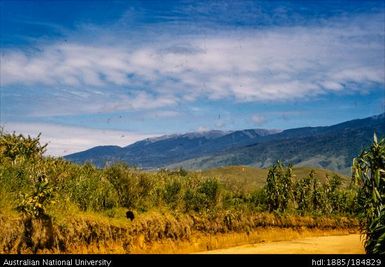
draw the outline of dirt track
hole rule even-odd
[[[365,252],[359,234],[352,234],[350,235],[328,236],[306,238],[288,241],[284,241],[253,244],[223,249],[201,252],[199,253],[210,254],[362,254]]]

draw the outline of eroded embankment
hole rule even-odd
[[[45,221],[35,219],[29,222],[25,218],[0,215],[0,253],[187,253],[210,249],[215,249],[244,244],[267,241],[288,240],[307,236],[357,233],[358,223],[356,219],[345,217],[335,217],[298,216],[288,215],[283,216],[267,213],[257,213],[247,214],[239,213],[193,214],[176,214],[153,212],[148,212],[139,215],[132,222],[122,218],[110,218],[101,216],[97,214],[79,214],[70,218],[52,219],[52,224]]]

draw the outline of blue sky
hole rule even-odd
[[[351,119],[367,117],[384,112],[385,99],[384,34],[385,9],[382,1],[224,1],[18,1],[1,1],[1,87],[0,120],[6,131],[15,131],[34,135],[42,131],[42,140],[49,143],[48,154],[62,155],[100,145],[110,144],[125,145],[150,136],[217,129],[230,130],[253,128],[287,129],[297,127],[330,125]]]

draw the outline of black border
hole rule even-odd
[[[10,265],[4,264],[5,260],[11,261],[16,260],[35,260],[40,262],[40,266],[108,266],[104,261],[111,261],[109,267],[124,266],[170,266],[197,265],[199,267],[203,264],[213,266],[219,266],[226,265],[238,267],[242,264],[244,267],[253,266],[324,266],[328,267],[337,266],[346,266],[350,267],[363,266],[385,266],[385,255],[362,255],[348,254],[344,255],[326,254],[305,254],[301,255],[295,254],[261,254],[255,255],[246,254],[242,255],[238,254],[224,254],[220,255],[216,254],[125,254],[39,254],[35,255],[17,254],[0,254],[0,266],[39,266],[37,265]],[[72,260],[72,265],[43,265],[43,259],[56,260]],[[105,263],[103,264],[93,264],[76,265],[74,261],[79,260],[97,261],[102,260],[98,263]],[[378,264],[379,260],[382,263]]]

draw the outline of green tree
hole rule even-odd
[[[308,176],[302,178],[297,180],[294,187],[295,188],[294,192],[295,200],[298,206],[297,208],[302,214],[311,210],[312,208],[313,193],[312,190],[314,175],[314,171],[312,170]]]
[[[328,213],[338,213],[342,211],[344,202],[343,204],[344,193],[341,187],[342,183],[342,178],[336,174],[331,177],[330,179],[328,175],[326,175],[326,181],[324,185],[325,203],[325,212]]]
[[[312,211],[321,213],[325,204],[325,196],[322,191],[321,184],[317,177],[313,174],[315,174],[313,170],[309,175],[311,182],[312,189],[311,190],[311,201]]]
[[[293,194],[292,183],[293,174],[291,164],[287,168],[278,160],[269,170],[265,186],[264,188],[265,192],[268,209],[270,211],[277,211],[284,212],[288,207],[290,202],[293,198]]]

